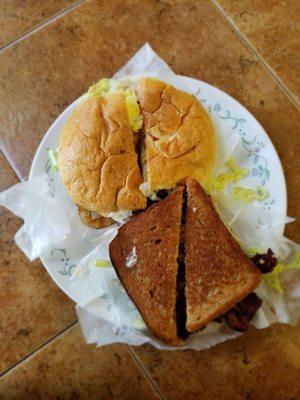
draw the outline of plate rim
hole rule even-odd
[[[255,121],[255,122],[264,133],[267,138],[279,165],[280,169],[284,192],[283,194],[284,214],[287,215],[287,188],[285,176],[283,167],[275,146],[265,129],[252,113],[241,103],[233,97],[227,93],[217,87],[195,78],[190,77],[183,75],[177,75],[180,77],[190,80],[194,82],[199,82],[205,86],[209,87],[209,88],[220,92],[220,94],[225,95],[230,98],[231,101],[238,106]],[[283,230],[284,232],[284,227]]]

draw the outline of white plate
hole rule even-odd
[[[268,201],[261,201],[258,205],[263,208],[270,208],[275,207],[281,213],[285,215],[287,210],[286,186],[282,167],[279,158],[271,141],[262,127],[249,111],[229,95],[214,87],[198,80],[183,76],[179,78],[181,87],[187,86],[192,93],[199,99],[209,112],[217,132],[226,143],[226,135],[236,135],[239,139],[244,150],[243,165],[251,171],[251,175],[245,179],[245,187],[248,181],[257,186],[264,186],[269,193]],[[41,260],[47,270],[58,286],[70,297],[75,301],[78,297],[76,291],[70,281],[70,277],[79,260],[92,249],[93,244],[91,241],[99,235],[99,231],[89,228],[85,239],[78,242],[74,241],[66,241],[64,248],[53,248],[49,254],[42,256]],[[34,178],[46,172],[51,186],[51,172],[47,149],[58,147],[60,131],[76,104],[78,100],[73,103],[59,116],[46,133],[35,155],[31,168],[29,178]],[[107,248],[106,250],[104,257],[107,257]],[[81,224],[78,216],[78,224]]]

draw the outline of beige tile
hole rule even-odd
[[[74,3],[75,3],[75,0],[49,0],[45,1],[27,0],[1,0],[0,25],[0,47],[1,47],[30,30],[50,17],[63,10]]]
[[[86,345],[78,325],[64,334],[56,341],[52,342],[32,357],[21,364],[2,378],[0,385],[0,399],[10,400],[14,399],[21,400],[45,399],[50,400],[54,399],[107,400],[116,399],[139,400],[158,399],[156,394],[133,361],[124,345],[115,345],[100,347]]]
[[[136,2],[118,0],[113,2],[92,2],[86,3],[42,30],[4,52],[0,57],[0,111],[2,118],[0,129],[4,144],[20,174],[27,175],[36,148],[48,126],[70,102],[99,77],[110,76],[147,40],[176,72],[201,79],[226,91],[246,106],[256,117],[267,131],[280,155],[286,175],[289,198],[289,213],[294,216],[299,216],[300,194],[299,190],[300,168],[298,150],[300,143],[299,127],[300,117],[297,109],[258,60],[239,39],[210,2],[171,1],[159,2],[154,1]],[[286,380],[290,385],[285,392],[297,397],[297,390],[299,367],[292,355],[298,356],[300,346],[293,328],[274,327],[270,330],[258,332],[251,341],[248,335],[234,342],[225,344],[206,352],[150,352],[146,348],[139,350],[139,354],[169,397],[186,398],[199,398],[203,393],[218,393],[218,386],[226,389],[229,395],[234,394],[246,399],[271,398],[272,380],[265,385],[262,381],[273,376],[272,364],[287,375]],[[242,345],[254,353],[257,367],[249,372],[250,366],[237,359]],[[299,222],[290,226],[289,236],[300,241]],[[244,387],[260,393],[261,397],[242,392]],[[224,346],[222,362],[218,365],[218,352]],[[154,368],[153,363],[155,359],[163,367]],[[284,384],[283,377],[276,375],[279,383]],[[277,353],[271,351],[273,345]],[[278,393],[282,393],[278,383]],[[212,386],[211,392],[208,383]]]
[[[295,400],[300,398],[300,325],[296,328],[279,325],[260,331],[254,330],[236,339],[203,351],[159,351],[149,346],[135,347],[134,351],[142,361],[164,395],[167,399],[212,400],[210,399],[227,400]]]
[[[300,79],[299,75],[300,65],[300,25],[299,21],[300,15],[300,2],[297,0],[237,0],[215,0],[221,7],[230,20],[234,23],[236,27],[268,64],[271,68],[292,93],[295,98],[299,101],[300,91]]]
[[[22,221],[1,206],[0,211],[0,316],[0,373],[5,370],[48,340],[60,332],[67,326],[76,320],[73,304],[54,283],[39,261],[30,263],[14,243],[14,234],[21,225]],[[0,153],[0,191],[1,191],[16,183],[17,179],[8,164]]]

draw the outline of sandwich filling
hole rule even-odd
[[[125,100],[128,117],[133,132],[138,132],[142,127],[143,123],[143,119],[140,110],[135,91],[136,84],[135,80],[127,80],[120,81],[112,79],[103,78],[89,88],[88,93],[82,97],[99,97],[103,96],[108,93],[112,93],[119,92],[125,96]]]
[[[186,339],[189,334],[186,329],[186,321],[187,317],[186,310],[185,285],[185,245],[184,238],[185,222],[187,202],[187,195],[185,189],[183,193],[182,204],[181,225],[180,230],[180,234],[178,254],[177,261],[178,265],[177,280],[176,287],[177,291],[176,306],[175,310],[176,314],[177,332],[178,337],[182,339]]]

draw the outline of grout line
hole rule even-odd
[[[276,82],[281,89],[299,110],[300,108],[300,103],[298,99],[290,90],[284,83],[274,70],[258,51],[255,48],[248,39],[238,28],[235,24],[233,20],[228,16],[220,5],[219,5],[217,0],[210,0],[220,14],[224,17],[237,36],[238,36],[244,45],[253,53]]]
[[[141,371],[146,380],[148,381],[150,385],[156,393],[159,396],[160,400],[166,400],[165,396],[163,394],[152,377],[148,372],[143,364],[133,350],[130,345],[125,344],[126,347],[134,361]]]
[[[59,11],[55,14],[44,20],[32,28],[26,31],[14,39],[13,39],[0,48],[0,53],[18,43],[24,39],[28,38],[30,36],[36,32],[42,29],[53,22],[60,18],[80,5],[84,3],[84,0],[79,0],[74,3],[68,7],[60,11]]]
[[[3,377],[2,378],[7,374],[11,373],[23,363],[23,362],[28,361],[32,358],[36,356],[39,352],[43,351],[45,347],[51,343],[51,342],[56,340],[65,334],[69,330],[78,323],[78,322],[77,318],[76,321],[73,322],[57,334],[52,337],[44,342],[39,346],[25,356],[2,372],[0,373],[0,377]]]
[[[26,180],[20,172],[16,167],[14,162],[8,151],[7,152],[5,148],[1,148],[1,145],[0,147],[0,151],[3,156],[11,168],[12,169],[19,180],[20,182],[24,182],[22,181]]]

